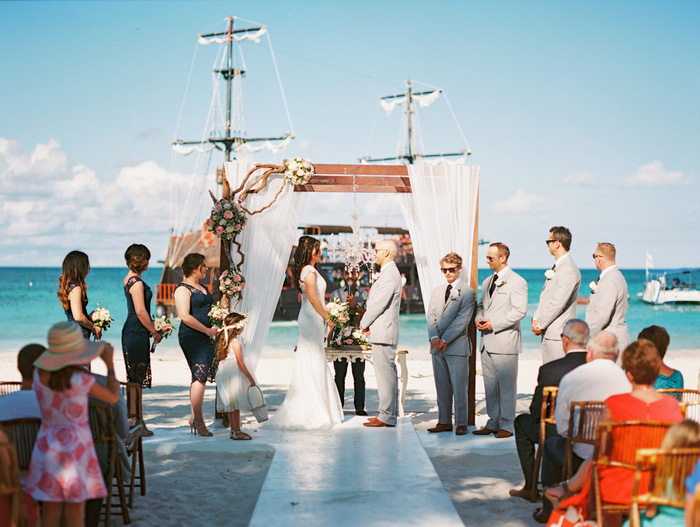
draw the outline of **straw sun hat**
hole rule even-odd
[[[104,342],[92,342],[84,338],[78,323],[65,321],[52,326],[48,333],[48,348],[33,364],[39,368],[50,371],[56,371],[66,366],[88,364],[95,358],[99,356],[105,344]]]

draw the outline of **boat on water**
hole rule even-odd
[[[673,270],[657,273],[649,273],[648,269],[641,300],[647,303],[659,305],[666,304],[696,304],[700,303],[700,290],[698,289],[693,276],[700,277],[700,269],[685,269]]]

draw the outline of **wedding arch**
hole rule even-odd
[[[313,178],[305,184],[288,184],[288,178],[274,176],[285,171],[274,165],[256,165],[266,173],[251,184],[251,175],[256,169],[255,163],[234,161],[225,163],[224,188],[223,198],[230,198],[232,188],[244,195],[246,211],[253,211],[254,216],[233,240],[240,256],[245,255],[239,270],[245,281],[245,295],[239,295],[236,311],[249,314],[249,322],[241,337],[251,367],[255,368],[262,352],[283,283],[291,249],[295,240],[299,214],[308,192],[397,193],[412,241],[424,306],[428,303],[431,291],[444,280],[439,270],[438,258],[453,250],[464,257],[463,278],[476,292],[477,281],[479,166],[445,166],[313,164]],[[473,351],[470,359],[469,384],[469,424],[475,424],[476,331],[473,319],[468,329]],[[235,257],[229,250],[230,244],[222,239],[221,270],[227,270]],[[254,185],[264,179],[263,185]]]

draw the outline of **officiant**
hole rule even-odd
[[[368,291],[358,285],[359,274],[357,268],[350,268],[346,266],[343,272],[343,285],[331,293],[330,302],[338,300],[342,303],[347,303],[352,327],[359,327],[360,319],[365,312],[368,295]],[[357,358],[352,363],[352,371],[354,383],[354,403],[356,415],[366,416],[365,405],[365,381],[364,377],[365,365],[364,360]],[[335,373],[335,381],[342,406],[344,404],[345,382],[349,362],[344,358],[333,362]],[[333,330],[338,331],[338,326]]]

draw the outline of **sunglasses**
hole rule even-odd
[[[546,243],[547,247],[550,243],[554,243],[558,241],[556,240],[548,240],[550,239],[546,240]]]
[[[452,273],[456,272],[462,267],[452,267],[450,268],[442,268],[440,269],[443,274]]]
[[[592,256],[594,260],[599,257],[602,258],[603,256],[599,254],[593,254]]]

